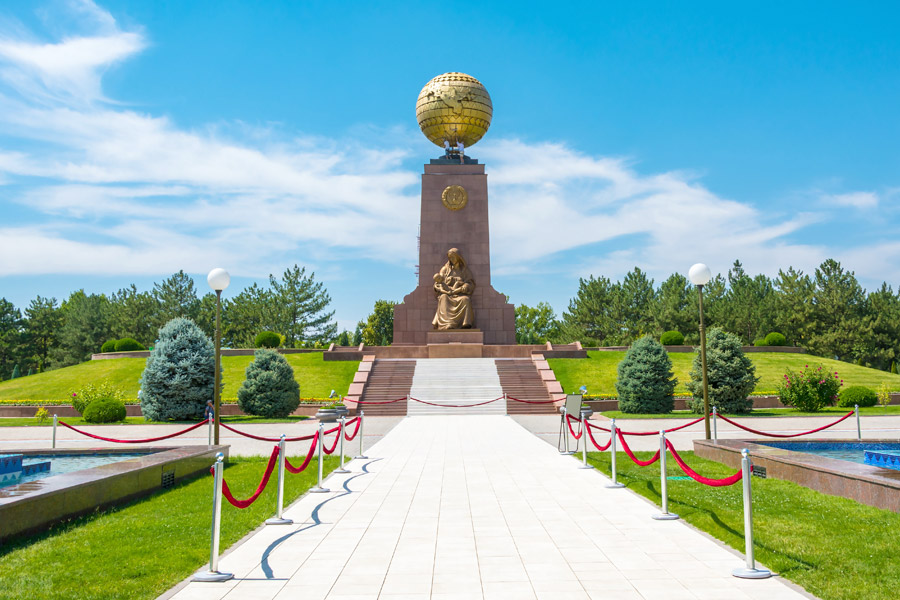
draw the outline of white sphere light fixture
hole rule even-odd
[[[227,288],[230,283],[230,276],[228,272],[221,268],[215,268],[209,272],[207,279],[209,286],[216,291],[222,291]]]
[[[697,263],[692,266],[689,271],[689,278],[693,284],[698,286],[705,285],[711,280],[711,272],[707,265],[701,263]]]

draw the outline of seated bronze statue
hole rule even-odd
[[[474,320],[474,313],[471,301],[471,295],[475,288],[475,281],[465,261],[456,248],[451,248],[448,252],[448,261],[434,276],[434,289],[438,303],[437,310],[432,324],[434,329],[444,331],[448,330],[473,328]]]

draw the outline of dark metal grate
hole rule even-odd
[[[161,486],[164,490],[173,486],[175,481],[175,472],[173,468],[172,470],[162,471]]]

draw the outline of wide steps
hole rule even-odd
[[[417,361],[410,395],[419,402],[414,400],[409,403],[407,415],[411,416],[445,414],[506,414],[506,407],[503,398],[503,392],[493,359],[475,358],[451,358],[449,359],[426,359]]]
[[[361,398],[363,402],[361,406],[367,415],[374,416],[402,416],[407,414],[407,409],[405,397],[410,393],[416,364],[416,360],[375,360]],[[383,402],[392,401],[400,398],[405,399],[388,404],[364,404],[368,402]]]
[[[509,397],[534,402],[544,402],[540,404],[533,404],[511,400],[507,401],[507,408],[508,414],[555,414],[558,409],[554,404],[550,403],[551,397],[534,364],[531,360],[499,359],[494,361],[503,390]]]

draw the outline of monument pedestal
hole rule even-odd
[[[461,330],[437,331],[427,332],[426,337],[428,358],[483,358],[483,342],[484,336],[483,332],[477,329],[459,329]]]
[[[457,248],[472,273],[476,286],[471,298],[474,315],[474,325],[483,335],[481,342],[459,341],[465,344],[474,343],[492,345],[515,345],[515,311],[504,295],[496,291],[491,284],[487,180],[484,166],[470,160],[464,164],[438,159],[425,166],[422,178],[422,188],[418,286],[394,308],[394,345],[432,345],[428,335],[435,333],[431,324],[437,309],[433,277],[448,260],[447,253],[450,248]],[[462,196],[457,188],[465,191],[465,201],[461,200]],[[444,194],[452,188],[454,194]],[[453,330],[460,333],[468,330]]]

